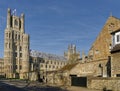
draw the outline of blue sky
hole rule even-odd
[[[120,18],[120,10],[119,3],[120,5],[120,0],[70,0],[0,0],[0,57],[3,57],[4,41],[4,30],[6,26],[6,22],[7,8],[11,8],[12,10],[16,9],[17,11],[17,16],[20,16],[21,13],[25,13],[25,29],[26,33],[30,35],[30,49],[36,50],[44,52],[49,53],[60,55],[63,55],[69,44],[76,44],[78,51],[82,52],[83,51],[87,53],[95,39],[101,30],[106,21],[110,15],[111,11],[113,15],[119,18]]]

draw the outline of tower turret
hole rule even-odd
[[[21,32],[24,33],[24,19],[25,15],[23,14],[21,14]]]
[[[11,24],[11,10],[12,9],[8,8],[7,15],[7,28],[10,28]]]

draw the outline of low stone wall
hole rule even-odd
[[[94,61],[83,63],[78,63],[75,67],[70,70],[70,74],[73,74],[79,76],[79,77],[84,76],[96,76],[94,77],[101,76],[106,77],[107,75],[107,70],[106,65],[108,61],[107,59],[103,59],[95,61]]]
[[[120,78],[105,78],[97,77],[95,78],[88,78],[88,85],[87,83],[88,88],[95,89],[101,89],[106,88],[107,90],[116,91],[120,91]]]

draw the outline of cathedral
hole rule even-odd
[[[4,44],[4,70],[6,78],[17,78],[24,79],[28,78],[29,66],[29,35],[27,34],[25,34],[24,17],[25,18],[24,14],[20,14],[22,15],[19,17],[14,14],[12,14],[10,9],[8,7],[7,16],[7,23],[5,31]]]

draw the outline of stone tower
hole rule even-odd
[[[8,8],[7,15],[7,25],[5,30],[4,39],[4,70],[6,78],[17,78],[26,79],[28,77],[29,67],[29,35],[27,34],[25,34],[24,25],[24,14],[20,14],[22,15],[19,17],[14,14],[11,14],[11,10]]]
[[[76,49],[76,45],[71,44],[71,45],[68,46],[68,52],[67,50],[64,54],[64,57],[68,60],[68,64],[69,62],[70,64],[75,62],[80,59],[80,52],[78,51],[77,53]]]

